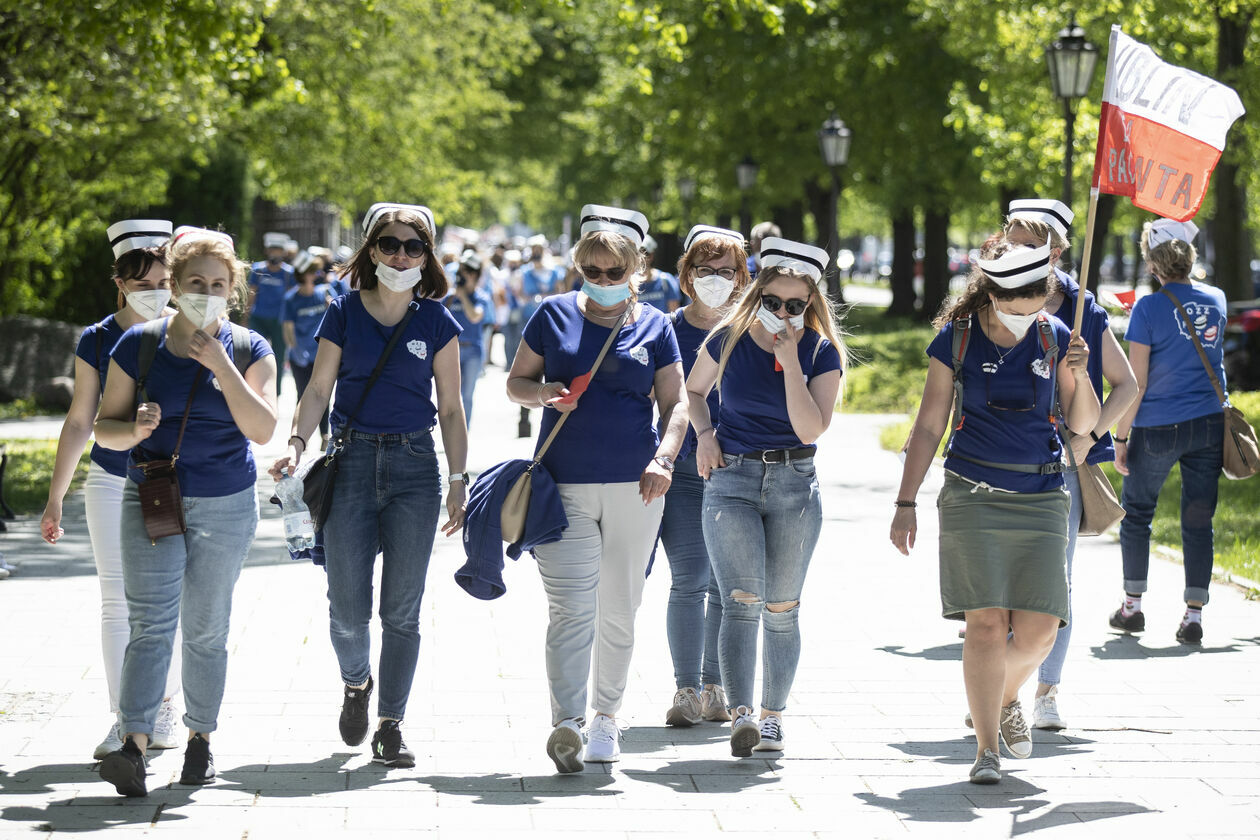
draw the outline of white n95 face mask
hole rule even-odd
[[[713,308],[721,307],[727,302],[734,288],[734,279],[727,280],[716,274],[696,278],[693,283],[697,298],[707,306]]]
[[[219,296],[191,293],[183,293],[176,300],[176,304],[180,312],[186,317],[199,329],[203,329],[217,322],[221,315],[225,314],[227,307],[227,299]]]
[[[171,298],[171,293],[169,289],[151,289],[125,293],[125,298],[128,306],[140,316],[145,321],[151,320],[161,313]]]
[[[1030,327],[1037,319],[1040,313],[1036,312],[1028,315],[1018,315],[1005,313],[994,307],[994,313],[998,319],[1008,330],[1014,334],[1017,340],[1022,339]]]
[[[416,267],[402,271],[395,269],[383,262],[379,262],[376,266],[375,275],[379,282],[393,292],[404,292],[411,291],[420,280],[422,271],[421,265]]]

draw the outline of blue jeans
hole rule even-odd
[[[185,497],[183,501],[187,532],[151,542],[145,532],[136,483],[128,479],[124,485],[121,518],[121,542],[123,574],[131,634],[123,660],[119,706],[125,732],[151,733],[164,693],[177,623],[182,626],[182,675],[186,712],[182,721],[193,731],[207,733],[215,731],[224,688],[228,652],[226,648],[234,586],[255,534],[259,514],[255,486],[223,497]]]
[[[1078,474],[1072,470],[1063,473],[1070,498],[1067,539],[1066,566],[1069,612],[1071,608],[1072,586],[1072,572],[1074,553],[1077,542],[1082,513],[1082,496]],[[1054,645],[1039,668],[1039,683],[1047,685],[1057,685],[1061,680],[1062,669],[1071,637],[1073,623],[1069,614],[1069,622],[1058,630]]]
[[[338,659],[342,680],[348,685],[361,685],[371,676],[369,627],[372,613],[374,564],[378,548],[383,554],[379,615],[382,623],[382,641],[377,681],[378,716],[403,720],[414,676],[420,643],[419,612],[442,499],[438,467],[431,431],[424,430],[407,434],[376,435],[350,431],[340,457],[331,510],[323,530],[329,598],[331,642]]]
[[[1119,526],[1125,591],[1139,595],[1147,590],[1151,525],[1159,493],[1173,465],[1179,463],[1182,483],[1180,516],[1185,580],[1184,600],[1206,603],[1214,558],[1212,521],[1217,503],[1218,483],[1223,461],[1223,412],[1169,425],[1133,428],[1128,446],[1128,467],[1131,475],[1124,477],[1121,504],[1127,513]]]
[[[461,396],[466,418],[466,424],[471,425],[472,408],[474,391],[483,365],[483,356],[478,352],[469,352],[465,355],[465,348],[461,347],[460,367],[461,371]]]
[[[672,483],[666,495],[661,534],[661,540],[668,557],[671,574],[671,584],[667,612],[667,635],[673,662],[677,688],[700,688],[704,685],[722,683],[717,650],[722,613],[722,603],[706,549],[702,524],[704,483],[697,473],[695,453],[675,464]]]
[[[703,534],[721,595],[723,610],[719,640],[719,658],[730,709],[753,706],[758,626],[763,628],[763,674],[762,709],[778,712],[785,709],[800,655],[799,604],[806,572],[821,529],[821,499],[812,457],[770,465],[757,459],[725,454],[726,467],[712,471],[704,489]]]

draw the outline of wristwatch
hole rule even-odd
[[[448,479],[448,485],[461,482],[467,486],[470,481],[469,473],[465,471],[465,472],[451,474]]]

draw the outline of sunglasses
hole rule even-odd
[[[376,241],[375,245],[385,256],[391,256],[397,253],[400,248],[404,249],[407,257],[418,258],[426,253],[428,246],[424,240],[419,238],[412,238],[404,241],[392,236],[381,236]]]
[[[778,313],[782,308],[786,308],[787,312],[790,316],[796,316],[800,315],[805,311],[809,304],[808,300],[793,298],[783,300],[773,295],[766,294],[761,296],[761,305],[771,313]]]
[[[725,280],[733,280],[737,273],[736,269],[728,268],[715,269],[707,265],[699,265],[694,268],[695,275],[697,279],[716,275]]]
[[[580,270],[584,277],[589,280],[596,281],[602,276],[607,276],[609,280],[614,283],[619,282],[625,275],[628,269],[619,266],[606,269],[601,269],[595,266],[581,265]]]

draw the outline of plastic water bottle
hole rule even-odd
[[[316,539],[310,511],[303,499],[303,484],[300,478],[286,476],[276,483],[276,494],[281,503],[286,543],[291,556],[295,559],[314,547]]]

